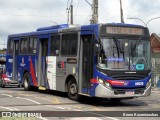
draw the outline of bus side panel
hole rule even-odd
[[[30,75],[30,85],[33,86],[37,86],[37,82],[36,75],[37,71],[36,56],[27,56],[23,55],[19,57],[19,64],[18,62],[19,66],[19,71],[21,82],[20,80],[21,85],[23,82],[23,76],[25,72],[28,72]]]
[[[65,84],[65,81],[67,76],[65,75],[67,74],[66,69],[66,58],[64,57],[57,57],[56,62],[57,60],[57,65],[56,72],[57,70],[56,83],[56,90],[61,91],[65,92],[63,91],[65,91],[65,86],[64,88]]]
[[[30,85],[33,86],[38,87],[37,76],[37,70],[38,60],[36,56],[29,56],[28,60],[28,64],[29,68],[28,67],[30,74]]]
[[[6,58],[6,74],[10,80],[11,78],[12,80],[13,75],[12,77],[13,73],[13,56],[11,55],[7,55]]]
[[[19,55],[18,60],[19,58],[18,63],[18,73],[19,73],[21,77],[20,76],[21,80],[19,81],[22,85],[23,83],[23,79],[24,71],[27,70],[28,71],[29,70],[28,67],[27,60],[28,62],[28,57],[24,55]]]
[[[56,57],[52,56],[49,56],[45,59],[47,59],[47,78],[49,86],[49,89],[54,90],[56,90],[56,67],[57,63],[56,65],[57,61],[56,63]]]

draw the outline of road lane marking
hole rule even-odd
[[[65,108],[57,106],[47,105],[48,107],[52,107],[64,110]]]
[[[47,118],[41,117],[35,117],[40,119],[43,120],[49,120]]]
[[[97,115],[103,117],[105,117],[109,119],[115,120],[119,120],[119,119],[111,117],[108,117],[104,115],[96,113],[94,113],[86,111],[82,111],[80,112],[85,112],[91,114]]]
[[[22,96],[31,97],[35,95],[27,94],[20,94],[22,93],[18,94]]]
[[[60,104],[62,102],[58,102],[60,101],[56,98],[55,100],[49,100],[44,98],[38,97],[34,97],[36,98],[44,100],[50,102],[54,104]]]
[[[34,97],[40,99],[53,103],[53,101],[43,98],[39,97]]]
[[[96,111],[100,111],[102,110],[96,107],[92,108]]]
[[[13,111],[13,109],[8,107],[2,107],[0,108],[8,110]]]
[[[27,100],[33,102],[37,104],[42,104],[40,103],[35,101],[27,98],[17,97],[15,98]]]
[[[84,117],[83,116],[83,120],[104,120],[99,118],[94,117]],[[77,117],[75,118],[69,118],[64,120],[78,120],[82,119],[82,117]]]
[[[12,95],[6,94],[1,94],[1,95],[9,97],[14,97]]]
[[[73,109],[75,111],[81,111],[83,110]]]
[[[80,109],[83,107],[81,106],[76,106],[78,105],[72,107]]]
[[[119,120],[119,119],[111,117],[106,117],[113,120]]]
[[[92,113],[92,112],[85,111],[74,109],[72,110],[79,111],[87,113],[96,115],[110,119],[115,120],[119,120],[119,119],[112,117],[108,117],[104,115],[96,113]],[[94,111],[93,110],[93,112],[94,112]]]
[[[20,110],[16,108],[12,108],[13,110],[20,111]]]
[[[53,102],[53,103],[60,104],[61,103],[58,98],[54,97]]]

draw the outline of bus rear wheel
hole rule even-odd
[[[75,101],[79,100],[80,96],[78,94],[78,89],[77,84],[75,79],[71,79],[68,83],[67,86],[67,90],[68,96],[71,100],[75,100]]]
[[[31,87],[29,81],[30,83],[30,78],[29,73],[25,73],[23,77],[24,83],[23,82],[24,90],[27,91],[31,90]]]

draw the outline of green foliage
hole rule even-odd
[[[0,49],[0,54],[2,52],[6,52],[6,51],[5,47],[4,49]]]

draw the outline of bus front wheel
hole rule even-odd
[[[80,95],[79,97],[78,93],[78,89],[77,84],[75,79],[71,79],[68,83],[67,86],[67,90],[68,96],[71,100],[75,100],[75,101],[79,100]]]
[[[24,81],[23,86],[24,86],[24,90],[27,91],[29,91],[31,88],[29,81],[30,83],[30,77],[28,73],[25,73],[23,77]]]
[[[4,88],[5,88],[5,85],[2,81],[1,87]]]

